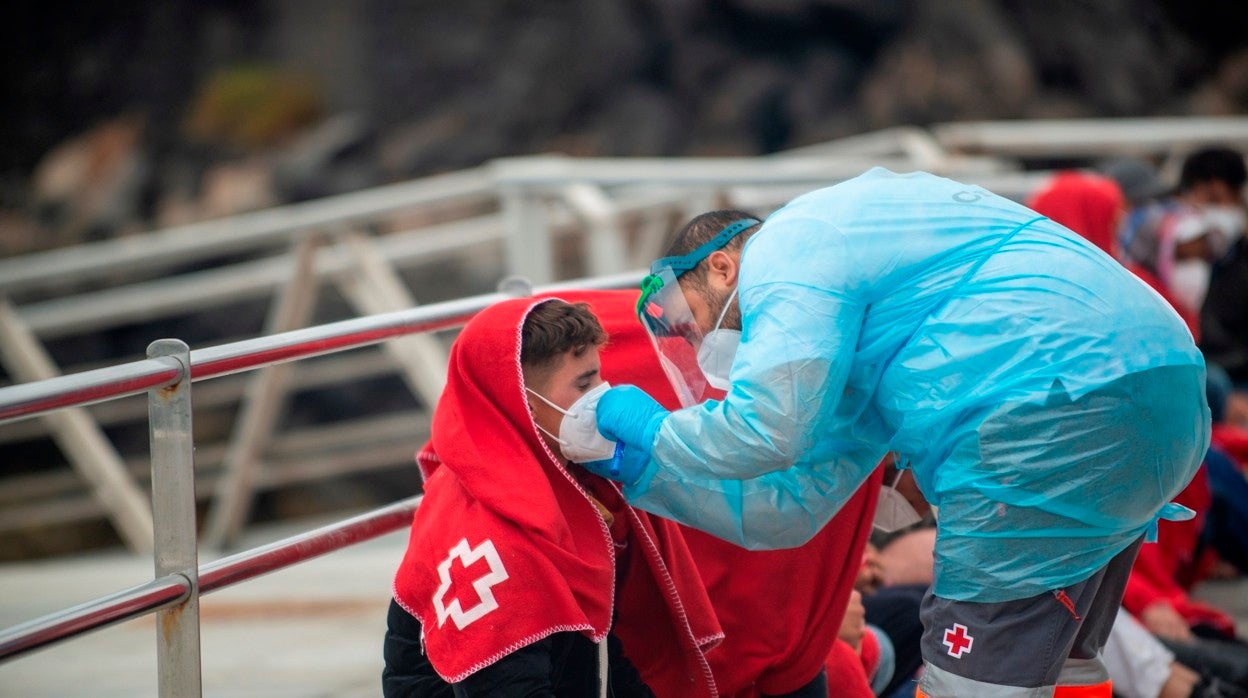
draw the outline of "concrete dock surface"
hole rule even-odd
[[[381,650],[392,577],[408,540],[404,529],[201,596],[201,664],[203,695],[225,698],[371,697],[380,695]],[[100,698],[158,696],[155,617],[154,613],[46,647],[0,665],[0,696],[40,698],[88,696]],[[0,565],[0,629],[13,626],[153,579],[152,559],[120,551],[59,558],[47,561]],[[254,531],[233,553],[316,528],[332,520],[319,520]],[[200,551],[201,565],[222,556]]]
[[[381,647],[392,576],[405,548],[408,532],[401,530],[201,597],[202,695],[223,698],[350,698],[380,695]],[[38,698],[90,696],[96,698],[158,696],[155,615],[149,615],[83,635],[0,664],[0,696]],[[64,557],[46,561],[0,565],[0,630],[151,580],[153,560],[119,551]],[[1228,610],[1237,618],[1241,634],[1248,635],[1248,578],[1229,581],[1209,581],[1197,588],[1195,595]],[[344,515],[328,520],[290,523],[251,532],[238,550],[251,548],[348,517]],[[201,564],[218,557],[201,550]]]

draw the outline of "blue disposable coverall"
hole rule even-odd
[[[646,476],[625,490],[633,504],[754,549],[799,546],[822,527],[891,449],[913,468],[921,492],[939,509],[935,594],[949,599],[994,602],[1027,597],[1082,581],[1163,518],[1182,518],[1185,510],[1167,502],[1191,479],[1207,447],[1210,429],[1202,359],[1181,319],[1158,295],[1102,251],[1053,221],[989,191],[924,173],[897,174],[877,168],[853,179],[801,196],[774,213],[743,248],[739,276],[743,336],[731,370],[732,388],[724,399],[670,413],[657,432]]]

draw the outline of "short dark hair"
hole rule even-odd
[[[591,347],[597,347],[606,343],[608,336],[598,320],[586,303],[571,304],[558,299],[552,299],[535,306],[526,317],[521,330],[521,364],[526,377],[539,376],[555,367],[562,356],[570,351],[578,356]]]
[[[1184,161],[1181,172],[1179,188],[1185,190],[1201,182],[1214,181],[1222,181],[1235,191],[1241,190],[1248,178],[1243,156],[1239,151],[1223,147],[1210,147],[1192,153]]]
[[[736,235],[720,249],[733,250],[740,249],[748,238],[759,229],[762,219],[751,213],[734,209],[725,209],[707,212],[696,216],[677,231],[664,256],[681,256],[689,253],[718,234],[727,226],[738,220],[745,219],[753,219],[760,222]],[[705,284],[707,266],[702,261],[697,266],[686,273],[682,278],[690,278],[698,288]]]

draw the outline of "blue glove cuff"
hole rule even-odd
[[[626,500],[630,502],[646,493],[649,489],[651,483],[659,471],[659,465],[652,459],[648,459],[634,482],[623,483],[622,490]]]

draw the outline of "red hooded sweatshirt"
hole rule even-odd
[[[433,415],[431,443],[418,457],[426,478],[424,500],[415,514],[408,547],[393,584],[396,601],[423,624],[425,652],[441,678],[455,683],[522,647],[558,632],[579,632],[597,643],[610,631],[615,602],[619,604],[616,632],[629,658],[658,696],[713,696],[713,681],[703,653],[723,637],[678,527],[625,505],[615,486],[595,478],[595,495],[616,514],[616,526],[624,526],[632,558],[617,590],[615,544],[612,533],[587,492],[550,451],[536,428],[525,395],[519,359],[522,322],[538,300],[516,299],[490,306],[466,325],[451,351],[447,384]]]
[[[749,551],[692,528],[683,527],[685,538],[695,558],[725,634],[724,642],[708,655],[721,695],[739,697],[787,693],[805,685],[824,667],[844,662],[845,673],[829,675],[834,696],[872,698],[860,660],[848,645],[833,649],[872,525],[881,472],[877,470],[820,533],[800,548],[771,551]],[[681,406],[635,313],[638,291],[581,291],[559,293],[564,300],[588,302],[610,338],[600,357],[603,378],[614,384],[636,384],[670,410]]]

